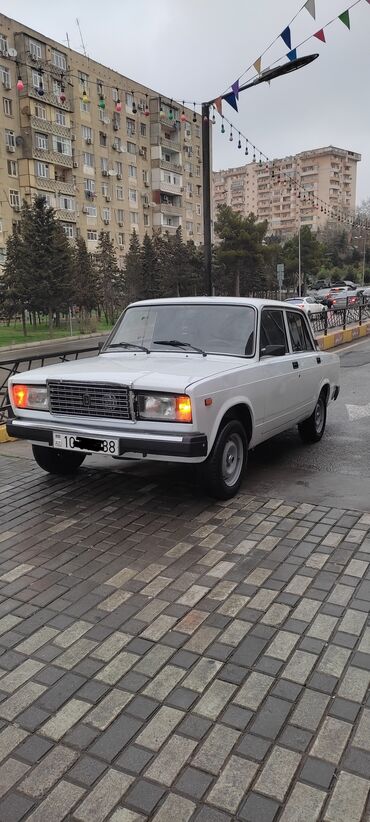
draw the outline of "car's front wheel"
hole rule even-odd
[[[208,458],[201,466],[200,474],[202,484],[210,495],[218,499],[230,499],[237,493],[241,485],[247,460],[248,442],[245,430],[240,420],[231,420],[222,427],[218,434],[211,452]]]
[[[41,468],[45,471],[52,474],[66,475],[71,474],[76,472],[84,460],[86,455],[38,445],[32,445],[34,459]]]
[[[322,392],[316,404],[314,411],[310,417],[299,424],[298,429],[303,442],[308,443],[315,443],[320,441],[325,431],[327,415],[327,405],[325,393]]]

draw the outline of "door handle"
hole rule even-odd
[[[295,368],[295,370],[299,368],[299,362],[297,361],[293,361],[292,364],[294,370]]]
[[[317,360],[317,364],[321,364],[321,357],[318,356],[316,359]]]

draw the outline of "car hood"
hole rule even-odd
[[[252,361],[219,355],[210,355],[206,357],[196,354],[179,353],[169,354],[130,352],[121,353],[114,352],[75,361],[70,361],[32,370],[22,377],[25,382],[34,384],[54,379],[67,380],[116,383],[128,385],[132,388],[151,390],[165,390],[181,392],[192,384],[212,376],[230,372],[250,365]],[[10,381],[19,383],[19,374]]]

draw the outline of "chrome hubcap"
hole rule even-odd
[[[317,404],[315,411],[315,425],[317,433],[321,433],[324,423],[325,415],[324,404],[322,399],[320,398]]]
[[[240,476],[242,468],[244,452],[243,443],[240,435],[235,433],[230,436],[226,442],[224,448],[222,460],[222,476],[225,483],[229,487],[234,485],[238,480]]]

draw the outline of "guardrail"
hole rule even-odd
[[[363,322],[370,319],[370,304],[366,303],[359,304],[340,309],[324,311],[322,314],[311,317],[311,323],[314,333],[323,333],[325,337],[330,330],[337,328],[344,330],[349,326],[353,324],[357,324],[361,326]]]
[[[16,374],[31,370],[37,367],[41,367],[51,361],[58,361],[62,362],[76,360],[81,356],[89,354],[98,351],[100,347],[96,345],[77,350],[62,352],[53,352],[31,356],[2,361],[0,359],[0,425],[4,423],[8,417],[10,407],[7,390],[7,386],[9,378]]]

